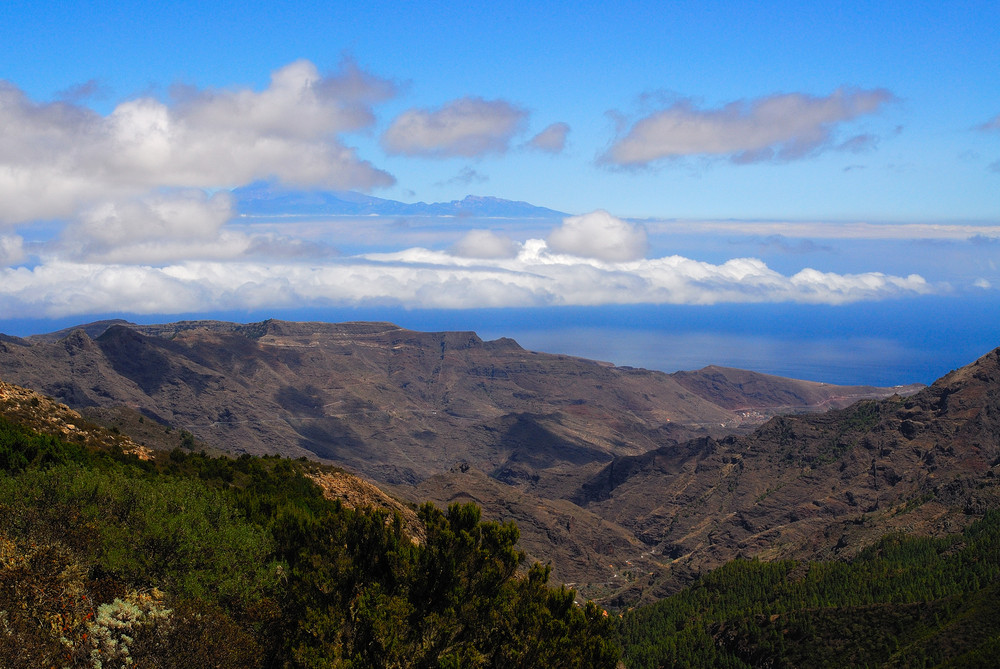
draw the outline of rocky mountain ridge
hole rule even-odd
[[[271,320],[247,325],[206,321],[143,326],[111,321],[0,344],[0,367],[6,380],[39,390],[76,408],[126,406],[144,412],[149,418],[191,432],[202,441],[237,452],[278,453],[332,461],[386,483],[415,483],[465,461],[506,483],[556,482],[569,470],[601,466],[616,456],[638,454],[699,435],[721,435],[750,428],[779,411],[812,409],[847,403],[859,397],[885,396],[902,389],[832,386],[718,368],[672,375],[565,356],[526,351],[511,339],[484,341],[471,332],[424,333],[406,330],[389,323],[292,323]]]
[[[297,191],[279,188],[265,182],[258,182],[232,191],[237,210],[245,216],[447,216],[498,218],[562,218],[569,214],[521,201],[513,201],[495,197],[469,195],[461,200],[432,203],[407,203],[368,195],[352,191]]]
[[[990,509],[1000,508],[1000,352],[998,348],[966,367],[954,371],[913,396],[861,401],[847,408],[820,414],[776,417],[749,435],[700,439],[634,456],[619,457],[579,489],[572,500],[583,508],[627,530],[646,544],[668,573],[700,573],[737,557],[821,559],[848,559],[886,534],[897,532],[936,536],[957,532]]]
[[[189,322],[140,326],[114,320],[24,339],[7,337],[0,341],[0,377],[37,389],[96,418],[131,431],[139,425],[169,425],[201,441],[236,452],[273,453],[323,460],[358,471],[395,496],[417,502],[476,501],[490,518],[518,521],[522,546],[532,558],[553,562],[555,579],[579,585],[586,595],[619,602],[635,601],[671,590],[691,575],[739,555],[845,557],[891,529],[942,532],[962,526],[967,510],[994,503],[989,493],[970,503],[954,503],[965,489],[952,478],[974,461],[951,454],[945,441],[953,432],[983,443],[986,463],[995,442],[992,421],[968,389],[978,372],[956,371],[951,390],[907,388],[838,387],[718,367],[668,374],[525,350],[510,339],[484,341],[471,332],[420,333],[387,323]],[[875,398],[835,412],[768,419],[776,413],[842,407],[864,397]],[[944,400],[952,423],[944,428],[934,408]],[[977,464],[972,481],[990,473]]]

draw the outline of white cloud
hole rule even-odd
[[[74,252],[71,246],[65,246],[66,252],[62,255],[62,259],[96,263],[119,263],[127,265],[148,263],[157,266],[185,260],[232,260],[251,255],[260,255],[256,252],[260,247],[260,240],[237,232],[223,230],[213,238],[202,240],[196,238],[188,239],[141,240],[132,243],[105,247],[93,246],[84,247],[80,252]]]
[[[231,197],[227,191],[221,191],[210,197],[197,188],[173,191],[161,191],[115,201],[105,201],[87,208],[67,225],[61,240],[52,246],[61,257],[78,261],[112,263],[148,263],[161,264],[185,259],[234,258],[244,253],[251,245],[251,238],[236,231],[225,230],[223,226],[232,216]]]
[[[502,100],[489,101],[476,97],[468,97],[453,101],[437,109],[409,109],[396,118],[381,139],[383,148],[390,154],[443,158],[456,156],[475,157],[491,153],[504,153],[508,148],[512,137],[520,131],[528,116],[528,112]]]
[[[838,125],[877,111],[884,105],[894,100],[892,94],[883,89],[866,90],[842,88],[823,98],[798,93],[767,96],[749,101],[737,101],[718,109],[699,110],[686,100],[636,121],[624,136],[615,142],[599,161],[606,164],[627,167],[643,166],[661,159],[698,155],[724,155],[739,163],[773,160],[791,160],[810,155],[832,145],[834,132]],[[848,140],[845,149],[860,143]],[[865,138],[865,147],[873,143],[872,138]]]
[[[352,62],[345,63],[342,72],[328,77],[321,76],[313,63],[300,59],[272,73],[269,87],[261,92],[246,90],[203,90],[178,88],[174,91],[178,101],[176,112],[179,120],[204,132],[215,131],[224,133],[241,132],[268,137],[313,140],[342,132],[368,127],[375,122],[370,105],[393,96],[393,88],[389,83],[364,74]]]
[[[587,214],[565,219],[562,225],[551,232],[547,239],[548,245],[557,252],[615,262],[634,260],[644,257],[648,249],[647,232],[642,225],[632,224],[617,218],[605,211],[600,210]]]
[[[519,251],[520,245],[509,237],[495,233],[489,230],[474,229],[468,232],[452,246],[451,252],[455,255],[468,258],[494,259],[515,257]]]
[[[550,153],[559,153],[563,151],[570,128],[568,124],[562,122],[558,122],[550,125],[533,137],[528,143],[530,147]]]
[[[164,187],[212,188],[236,185],[271,176],[295,186],[363,189],[392,184],[395,179],[357,156],[337,138],[339,134],[371,126],[374,120],[370,105],[392,94],[392,85],[363,73],[347,62],[338,73],[323,77],[309,61],[297,61],[274,72],[269,87],[261,92],[246,89],[206,90],[178,87],[170,104],[149,97],[121,102],[107,117],[67,102],[35,103],[10,83],[0,82],[0,222],[16,223],[36,219],[69,216],[86,207]]]
[[[92,207],[81,214],[79,227],[74,230],[79,235],[109,246],[127,245],[139,241],[169,240],[176,238],[199,241],[215,238],[222,226],[232,215],[231,198],[228,192],[222,191],[209,198],[202,190],[186,190],[174,193],[156,193],[119,202],[108,201]]]
[[[0,288],[0,310],[12,316],[55,316],[119,311],[131,313],[178,313],[193,307],[198,310],[206,309],[211,303],[203,297],[205,290],[196,282],[175,280],[158,269],[142,266],[104,265],[56,261],[35,267],[0,270],[2,281]]]
[[[165,265],[186,260],[310,259],[337,256],[339,252],[327,243],[304,239],[272,230],[258,230],[251,226],[228,225],[233,215],[231,194],[227,191],[220,191],[211,196],[196,188],[155,192],[116,201],[106,201],[85,210],[65,227],[61,238],[40,247],[40,254],[49,259],[59,258],[76,262],[131,265],[136,264]]]
[[[14,235],[0,235],[0,268],[17,264],[23,261],[26,256],[23,246],[23,240],[20,236]]]

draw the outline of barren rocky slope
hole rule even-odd
[[[955,532],[1000,503],[1000,352],[999,348],[970,365],[953,372],[912,397],[860,402],[846,409],[819,414],[775,418],[750,435],[700,439],[634,456],[619,457],[579,489],[573,498],[580,506],[626,529],[649,546],[664,575],[705,571],[737,556],[764,558],[848,558],[883,535],[895,531],[931,535]]]
[[[882,397],[917,390],[833,386],[716,367],[672,375],[564,356],[529,352],[511,340],[483,341],[473,333],[420,333],[383,323],[291,323],[272,321],[247,325],[205,321],[143,326],[108,321],[27,339],[0,339],[0,378],[36,389],[154,446],[167,447],[189,430],[198,442],[241,452],[302,456],[349,467],[414,502],[477,501],[491,518],[518,521],[524,547],[534,558],[552,562],[557,580],[585,585],[585,595],[604,597],[657,586],[669,574],[698,569],[739,553],[781,554],[794,528],[805,535],[816,528],[773,519],[772,515],[820,498],[800,485],[810,477],[773,454],[765,444],[780,423],[770,423],[746,443],[760,443],[761,454],[728,452],[727,433],[746,433],[776,413],[838,407],[860,397]],[[748,503],[758,498],[776,506],[770,516]],[[864,491],[856,490],[856,506],[865,503]],[[726,525],[738,517],[748,529]],[[732,472],[752,471],[734,480]]]
[[[887,395],[886,389],[825,386],[744,373],[743,391],[733,382],[721,394],[713,382],[698,383],[701,372],[680,377],[565,356],[527,352],[510,339],[483,341],[472,332],[423,333],[405,330],[388,323],[291,323],[275,321],[244,325],[208,321],[140,326],[108,321],[22,341],[11,337],[0,343],[0,378],[44,392],[75,408],[127,406],[165,424],[189,431],[205,442],[237,452],[286,454],[336,462],[382,482],[414,483],[465,461],[507,483],[533,483],[544,477],[566,494],[560,475],[606,464],[613,456],[638,454],[701,434],[721,434],[752,425],[790,403],[823,407],[835,397]]]

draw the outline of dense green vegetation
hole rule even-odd
[[[536,565],[524,571],[516,526],[482,521],[475,505],[454,505],[445,512],[427,504],[418,510],[427,537],[419,544],[406,535],[400,515],[378,510],[352,510],[326,498],[303,473],[308,463],[277,458],[217,458],[176,450],[144,462],[113,448],[89,448],[39,434],[0,417],[0,656],[5,667],[399,667],[614,667],[619,655],[607,619],[596,606],[576,607],[572,591],[547,586],[548,569]]]
[[[851,562],[818,563],[735,561],[699,579],[694,585],[667,599],[627,613],[619,624],[625,664],[634,669],[673,666],[751,667],[938,666],[995,666],[1000,648],[1000,512],[992,512],[959,535],[941,539],[889,536]]]
[[[274,457],[217,458],[179,448],[144,462],[114,446],[95,447],[42,435],[0,416],[0,665],[7,667],[615,667],[619,654],[630,669],[672,666],[696,667],[995,666],[1000,647],[1000,511],[991,512],[960,535],[940,539],[888,536],[849,563],[734,561],[698,579],[692,586],[658,603],[608,618],[595,605],[575,606],[573,591],[549,587],[547,567],[525,567],[515,525],[483,521],[474,505],[421,506],[416,513],[424,532],[418,543],[408,533],[401,515],[384,510],[350,509],[326,498],[305,473],[317,465]]]

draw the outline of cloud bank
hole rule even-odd
[[[448,251],[414,248],[394,253],[300,258],[271,253],[264,259],[254,259],[247,250],[254,240],[244,239],[247,247],[227,260],[188,260],[163,264],[79,261],[53,258],[34,266],[0,268],[0,311],[11,317],[54,317],[92,313],[162,314],[331,305],[399,305],[411,308],[462,308],[630,304],[712,304],[726,302],[792,302],[834,304],[929,293],[935,289],[917,274],[903,277],[879,273],[839,274],[806,269],[787,277],[755,258],[738,258],[717,265],[677,256],[644,259],[645,231],[601,211],[567,219],[546,239],[528,239],[522,244],[491,231],[470,231]],[[153,231],[170,229],[172,218],[156,202],[137,204],[140,216],[151,217]],[[191,201],[189,206],[210,208],[218,203]],[[137,235],[131,243],[142,244],[150,238]],[[102,210],[95,215],[114,216],[115,212]],[[222,243],[225,238],[217,235],[211,243]]]
[[[474,229],[469,231],[457,242],[453,245],[451,251],[453,255],[468,258],[495,259],[516,257],[521,246],[512,239],[508,237],[489,230]]]
[[[701,155],[727,156],[735,163],[793,160],[817,153],[833,145],[835,131],[841,124],[875,112],[896,98],[884,89],[867,90],[840,88],[825,98],[796,93],[768,96],[749,101],[737,101],[718,109],[700,110],[689,101],[683,101],[636,121],[598,160],[604,164],[622,167],[640,167],[662,159]],[[870,146],[873,139],[860,135],[844,142],[844,148],[851,149]]]

